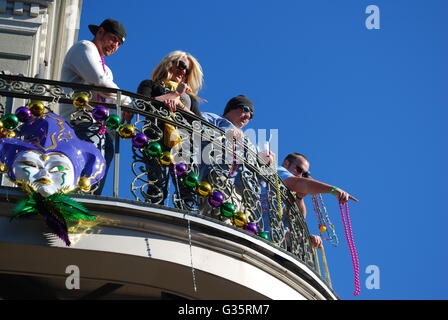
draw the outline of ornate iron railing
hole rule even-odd
[[[296,204],[295,199],[271,168],[262,161],[248,142],[241,144],[227,138],[225,132],[191,113],[180,111],[170,114],[162,103],[137,94],[121,90],[54,81],[6,75],[0,75],[0,112],[11,113],[13,108],[17,108],[17,99],[24,99],[23,105],[35,100],[46,103],[46,109],[53,110],[59,105],[62,109],[73,105],[73,101],[80,93],[86,95],[89,101],[88,105],[77,109],[71,115],[71,120],[77,123],[86,124],[94,133],[101,137],[104,133],[104,123],[96,121],[92,115],[92,110],[101,104],[119,115],[124,111],[130,112],[134,115],[130,126],[115,134],[113,172],[113,196],[133,198],[140,201],[185,210],[191,213],[211,217],[262,237],[272,245],[287,251],[312,269],[316,270],[316,262],[306,223]],[[181,135],[181,142],[171,150],[171,155],[160,153],[169,150],[165,143],[168,133]],[[116,95],[113,103],[95,102],[98,91]],[[128,138],[137,136],[146,138],[138,143],[132,143],[127,140],[120,140],[120,136]],[[126,96],[132,99],[132,104],[123,105],[119,102]],[[124,197],[123,185],[130,189]],[[167,124],[173,126],[167,129]]]

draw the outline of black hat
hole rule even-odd
[[[248,106],[253,114],[254,110],[254,105],[252,101],[247,97],[244,95],[239,95],[235,97],[234,97],[228,101],[224,110],[224,115],[228,112],[233,109],[235,109],[241,106]]]
[[[123,43],[124,43],[126,36],[126,31],[124,27],[119,21],[112,19],[108,18],[102,22],[100,26],[92,25],[88,25],[89,30],[95,35],[100,27],[103,27],[106,31],[114,34],[118,36],[122,42]]]

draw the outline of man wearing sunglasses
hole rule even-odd
[[[243,136],[241,129],[248,124],[253,117],[254,111],[254,105],[248,97],[244,95],[239,95],[229,100],[225,108],[222,116],[213,113],[205,112],[202,113],[203,118],[207,121],[211,123],[225,131],[232,130],[237,138],[242,138]]]
[[[344,203],[350,200],[358,202],[358,200],[345,191],[341,189],[325,183],[312,179],[309,170],[310,164],[308,159],[304,155],[297,153],[290,153],[284,160],[282,164],[277,171],[280,178],[289,190],[295,193],[296,197],[296,202],[300,210],[306,219],[307,211],[303,198],[308,194],[330,193],[336,196],[339,202]],[[312,235],[311,238],[314,246],[320,247],[322,243],[321,237]]]
[[[230,159],[226,156],[226,163],[222,168],[229,171],[229,177],[235,186],[236,196],[234,194],[236,205],[239,201],[238,208],[241,211],[249,211],[254,208],[244,208],[244,204],[242,200],[242,195],[244,188],[255,189],[256,185],[251,185],[246,180],[246,187],[243,186],[242,177],[243,166],[241,166],[241,159],[247,159],[248,153],[243,149],[241,141],[251,151],[256,154],[256,148],[244,134],[242,130],[249,122],[253,118],[254,112],[254,104],[246,95],[239,95],[230,99],[226,105],[222,116],[213,113],[201,112],[203,119],[218,127],[226,132],[226,138],[229,139],[233,138],[234,154],[231,155],[231,163],[227,162]],[[210,163],[210,160],[203,160],[209,155],[203,155],[202,159],[204,163],[200,166],[200,175],[202,179],[209,180],[208,175],[211,169],[210,165],[203,164],[206,162]],[[268,157],[264,152],[257,154],[268,164],[273,161],[274,157],[272,151]]]
[[[201,113],[203,119],[211,123],[226,132],[227,137],[233,136],[232,137],[239,140],[244,140],[246,144],[252,151],[256,152],[255,147],[251,144],[249,140],[243,133],[242,129],[253,119],[254,113],[254,104],[246,95],[238,95],[238,96],[231,98],[226,105],[222,116],[213,113],[205,112]],[[265,151],[258,154],[268,165],[274,161],[274,154],[270,151],[268,156]]]

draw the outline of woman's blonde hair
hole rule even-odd
[[[203,75],[202,68],[197,59],[190,54],[183,51],[178,50],[172,52],[165,56],[156,68],[152,72],[151,79],[156,82],[157,81],[163,81],[170,80],[172,76],[171,68],[182,58],[187,58],[190,62],[190,67],[189,71],[187,75],[187,83],[191,89],[193,94],[195,95],[199,92],[202,87],[203,83]]]

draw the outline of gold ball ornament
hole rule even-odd
[[[75,96],[73,100],[73,105],[78,109],[84,109],[88,106],[89,102],[89,96],[83,93],[80,93]]]
[[[4,127],[4,125],[2,121],[0,119],[0,129],[3,129]]]
[[[44,104],[40,101],[32,101],[28,106],[28,108],[35,117],[40,117],[44,114],[45,110],[45,108]]]
[[[324,225],[320,225],[319,228],[320,233],[323,233],[327,231],[327,227]]]
[[[197,193],[202,197],[206,197],[210,194],[212,190],[212,186],[207,182],[200,182],[198,185],[197,189]]]
[[[122,124],[118,129],[118,134],[124,139],[130,139],[134,137],[135,135],[135,128],[130,124]]]
[[[0,164],[0,174],[2,174],[7,173],[8,169],[8,168],[5,164],[1,163]]]
[[[78,186],[83,192],[89,192],[91,189],[91,184],[90,179],[85,177],[82,177],[79,179]]]
[[[16,132],[12,130],[3,130],[1,134],[6,138],[8,138],[12,139],[16,137]]]
[[[232,223],[237,227],[241,227],[241,228],[246,226],[248,222],[247,215],[241,212],[236,212],[232,217]]]
[[[163,152],[159,159],[160,163],[165,166],[168,166],[172,164],[174,159],[173,155],[168,151],[164,152]]]

